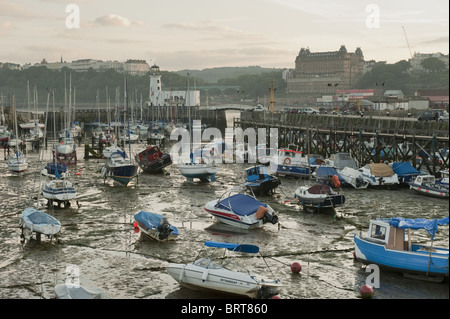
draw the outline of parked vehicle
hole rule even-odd
[[[448,112],[442,109],[430,109],[419,115],[417,119],[420,121],[434,121],[432,120],[438,121],[438,119],[442,116],[447,115],[447,119],[448,117]]]
[[[319,112],[318,110],[308,107],[306,108],[301,109],[301,113],[304,114],[318,114]]]

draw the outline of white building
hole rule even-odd
[[[449,55],[443,55],[442,53],[438,52],[436,53],[431,53],[427,54],[421,53],[415,53],[413,58],[409,60],[409,61],[411,65],[411,71],[414,72],[426,72],[426,70],[422,67],[421,63],[426,59],[432,57],[438,58],[440,60],[445,63],[447,69],[449,69]]]
[[[199,90],[167,91],[163,91],[161,85],[161,75],[159,67],[154,65],[150,68],[151,72],[150,76],[149,95],[149,101],[146,102],[147,106],[200,106],[200,92]]]

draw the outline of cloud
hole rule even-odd
[[[108,14],[106,15],[98,18],[93,22],[104,26],[110,26],[127,27],[131,26],[131,22],[127,18],[114,14]]]

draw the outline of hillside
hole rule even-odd
[[[176,71],[175,73],[183,76],[187,76],[188,72],[191,77],[195,77],[196,79],[200,79],[210,84],[219,82],[220,80],[227,79],[234,79],[244,75],[260,75],[264,73],[269,72],[277,71],[282,69],[267,68],[263,68],[259,66],[250,66],[246,67],[225,67],[209,68],[201,70],[186,70]]]

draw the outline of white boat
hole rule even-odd
[[[123,152],[123,149],[120,147],[116,145],[112,145],[103,149],[102,153],[105,158],[109,158],[112,154],[118,151]]]
[[[420,175],[416,177],[414,181],[409,183],[411,189],[422,194],[437,197],[449,199],[449,188],[436,182],[435,177],[432,175],[426,174],[428,175]]]
[[[79,285],[57,284],[54,288],[56,298],[59,299],[109,299],[109,295],[102,289],[98,288],[84,287]]]
[[[447,170],[441,170],[440,172],[441,176],[437,181],[436,179],[436,183],[448,188],[449,188],[449,169],[445,169]]]
[[[62,138],[61,138],[60,142],[53,147],[54,151],[56,151],[57,154],[62,155],[68,155],[73,153],[76,152],[76,144],[70,134],[69,134]]]
[[[342,193],[334,191],[332,188],[325,184],[317,184],[310,186],[302,186],[298,187],[295,191],[294,197],[298,198],[299,202],[304,208],[309,207],[313,207],[319,210],[322,208],[332,208],[343,205],[345,202],[345,197]]]
[[[398,175],[394,173],[391,167],[386,164],[382,163],[371,163],[373,164],[368,164],[360,168],[359,170],[362,174],[364,179],[369,182],[369,186],[374,187],[387,187],[398,186],[399,182]]]
[[[196,260],[188,264],[172,263],[166,266],[167,272],[181,285],[191,289],[211,291],[221,293],[254,298],[266,298],[275,295],[279,288],[283,286],[280,280],[267,278],[254,273],[250,270],[235,264],[233,269],[233,261],[231,257],[224,258],[221,250],[220,258],[214,258],[213,254],[203,257],[202,252],[199,253]],[[255,254],[259,252],[259,247],[254,245],[227,243],[207,241],[204,246],[214,248],[223,248],[227,251],[238,253],[250,253]]]
[[[228,197],[216,199],[206,203],[204,209],[218,220],[224,223],[235,227],[247,229],[258,228],[269,222],[275,225],[278,221],[278,218],[275,214],[274,210],[267,204],[261,202],[252,196],[245,194],[239,193]]]
[[[347,184],[351,186],[356,189],[366,189],[370,183],[366,180],[365,180],[362,174],[359,170],[349,167],[345,167],[339,171],[339,173],[341,177],[345,182]]]
[[[340,153],[331,154],[328,159],[324,161],[329,165],[334,167],[339,171],[345,168],[345,167],[349,167],[357,170],[358,166],[357,162],[349,153],[342,152]]]
[[[8,158],[8,168],[11,172],[16,173],[21,173],[28,169],[28,165],[27,158],[20,151],[16,150],[15,153]]]
[[[218,171],[218,166],[214,163],[194,163],[188,162],[190,163],[182,163],[178,165],[178,169],[179,169],[181,174],[186,178],[188,182],[193,182],[194,178],[197,178],[204,182],[209,182],[207,181],[215,182],[215,176]]]
[[[56,218],[33,207],[30,207],[25,209],[22,213],[19,221],[19,225],[22,229],[26,228],[33,232],[46,235],[50,237],[57,235],[61,229],[61,224]]]
[[[71,182],[67,180],[54,179],[46,182],[43,188],[43,196],[47,199],[51,201],[65,202],[66,203],[76,197],[76,192],[75,188]]]

